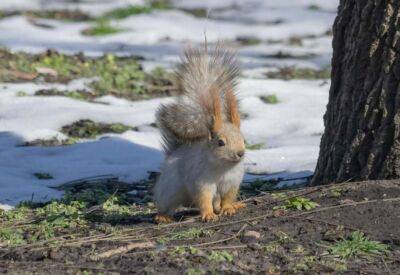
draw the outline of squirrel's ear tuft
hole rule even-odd
[[[240,115],[238,107],[238,103],[235,95],[232,89],[229,89],[226,93],[225,97],[226,101],[227,110],[228,116],[228,118],[232,124],[240,128]]]

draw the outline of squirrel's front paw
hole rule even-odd
[[[239,209],[247,207],[246,206],[246,204],[242,202],[235,202],[231,205],[235,208],[235,210]]]
[[[230,205],[226,205],[222,206],[221,213],[221,215],[225,215],[230,216],[236,213],[236,209],[233,204],[228,204]]]
[[[203,212],[205,213],[201,213],[201,217],[203,222],[207,222],[214,221],[218,220],[218,216],[213,212]]]
[[[226,215],[230,216],[236,213],[236,210],[246,207],[246,205],[242,202],[232,202],[234,203],[222,206],[221,213],[222,215]]]

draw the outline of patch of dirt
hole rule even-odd
[[[0,19],[6,18],[6,17],[18,15],[20,13],[17,11],[6,11],[0,10]]]
[[[25,15],[29,17],[38,18],[42,18],[58,20],[71,21],[86,21],[94,19],[89,15],[79,10],[44,10],[42,11],[29,11],[25,12]]]
[[[99,123],[89,120],[80,120],[69,125],[63,126],[61,132],[69,136],[70,137],[78,139],[79,138],[94,138],[99,135],[109,133],[115,133],[120,134],[126,131],[134,129],[132,127],[119,123]]]
[[[37,96],[61,96],[70,97],[76,99],[89,101],[93,100],[96,96],[96,95],[92,93],[85,90],[65,91],[60,91],[56,89],[41,89],[37,91],[36,91],[34,95]]]
[[[40,18],[57,20],[70,21],[86,21],[94,19],[89,15],[79,10],[43,10],[21,11],[0,11],[0,19],[5,18],[11,16],[19,15],[23,14],[29,18]]]
[[[328,67],[324,69],[319,70],[308,68],[298,68],[294,66],[287,66],[289,67],[284,67],[280,68],[276,71],[271,71],[266,73],[266,77],[273,79],[282,79],[286,80],[297,79],[325,79],[330,78],[330,68]],[[285,56],[284,55],[280,56],[274,56],[276,58],[286,58],[289,56]],[[272,57],[273,56],[268,56],[268,57]]]
[[[300,60],[309,59],[315,57],[316,55],[311,53],[307,54],[297,55],[292,54],[288,52],[283,51],[279,51],[273,54],[267,54],[259,56],[262,58],[266,58],[285,59],[296,59]]]
[[[48,241],[11,247],[0,247],[0,271],[12,273],[27,272],[46,274],[75,274],[86,271],[106,274],[119,273],[174,274],[203,274],[207,273],[248,274],[258,273],[263,274],[400,274],[400,181],[376,181],[339,184],[304,188],[282,192],[263,193],[259,195],[245,198],[247,207],[231,217],[221,217],[218,222],[202,223],[192,211],[181,212],[176,216],[180,221],[165,225],[154,225],[151,221],[153,213],[132,220],[127,224],[114,226],[117,231],[91,233],[69,234]],[[390,251],[381,255],[367,254],[345,260],[335,257],[328,248],[343,239],[347,239],[354,231],[363,232],[369,239],[387,244]],[[298,197],[308,199],[320,205],[307,211],[289,210],[282,208],[289,199]],[[100,224],[91,224],[92,229],[98,229]]]
[[[109,54],[96,58],[90,58],[81,53],[74,55],[66,55],[53,50],[49,50],[40,54],[31,54],[20,52],[13,53],[5,49],[0,49],[0,81],[5,82],[33,82],[40,83],[44,82],[57,83],[67,83],[73,79],[86,78],[91,78],[95,79],[87,86],[90,88],[90,94],[79,91],[60,92],[55,90],[40,91],[37,95],[49,95],[66,96],[82,100],[91,100],[98,97],[106,95],[112,95],[130,100],[138,100],[147,99],[155,97],[170,96],[176,94],[176,88],[172,81],[172,74],[161,67],[156,67],[150,72],[145,71],[139,62],[142,58],[137,56],[121,57]]]
[[[236,38],[236,42],[243,46],[247,46],[260,44],[262,42],[259,38],[252,36],[240,36]]]
[[[26,142],[18,146],[38,146],[49,147],[62,146],[71,145],[75,144],[77,140],[76,139],[68,138],[64,140],[61,140],[54,137],[55,138],[47,139],[37,139],[32,141]]]

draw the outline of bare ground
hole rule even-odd
[[[180,221],[165,225],[155,225],[152,220],[152,214],[138,218],[127,219],[124,224],[116,225],[119,231],[93,234],[74,232],[46,241],[14,247],[0,247],[0,271],[6,273],[73,274],[101,273],[106,274],[126,274],[130,273],[151,274],[324,274],[400,274],[400,180],[347,183],[306,188],[278,193],[265,193],[245,199],[247,207],[232,217],[223,217],[216,223],[201,223],[196,212],[191,211],[181,212],[177,217]],[[329,249],[341,240],[346,239],[355,231],[363,232],[368,238],[388,245],[390,251],[380,255],[368,253],[342,260]],[[308,198],[320,205],[307,211],[277,209],[289,198],[294,197]],[[93,228],[100,225],[92,223]]]

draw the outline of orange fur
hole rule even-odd
[[[228,117],[232,124],[240,128],[240,116],[238,108],[237,100],[235,95],[234,94],[232,89],[229,89],[226,93],[226,102],[228,114]]]
[[[173,221],[173,217],[172,217],[168,215],[161,214],[157,214],[154,219],[157,224],[168,223],[174,222]]]
[[[180,206],[193,205],[200,209],[201,219],[205,221],[212,221],[218,219],[217,213],[231,215],[245,204],[236,201],[238,190],[244,174],[244,167],[243,158],[245,150],[244,138],[240,130],[240,117],[234,88],[240,75],[239,66],[233,53],[217,45],[216,50],[209,54],[202,49],[190,49],[186,52],[181,64],[177,67],[176,78],[179,96],[175,103],[163,105],[157,113],[157,121],[163,137],[166,156],[162,169],[161,175],[154,188],[154,199],[160,214],[156,218],[157,222],[169,222],[174,213]],[[192,171],[199,168],[201,171]]]
[[[245,204],[241,202],[236,202],[236,197],[238,192],[238,188],[234,187],[236,188],[231,188],[221,199],[221,214],[224,215],[232,215],[237,212],[235,211],[238,209],[245,207]]]
[[[204,189],[202,191],[201,189],[198,199],[198,206],[200,210],[200,214],[203,221],[212,221],[217,219],[217,215],[214,213],[213,208],[213,194],[210,190]]]
[[[215,199],[214,197],[213,206],[214,213],[219,214],[221,210],[221,200],[220,196],[217,196]]]
[[[221,129],[223,121],[222,116],[222,112],[221,99],[219,93],[219,91],[214,87],[213,86],[210,90],[210,94],[212,101],[213,106],[212,107],[213,127],[213,132],[217,132]]]

